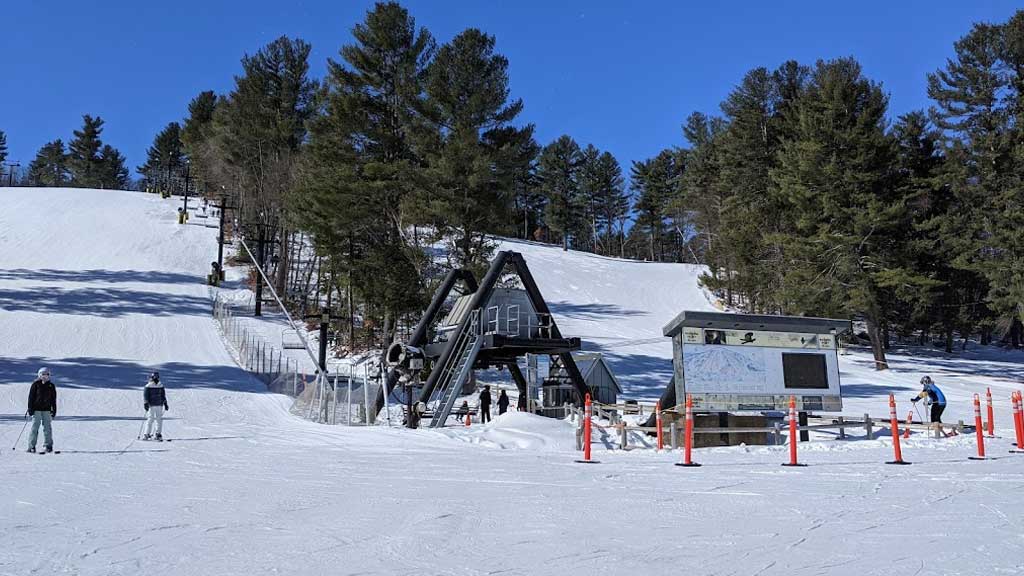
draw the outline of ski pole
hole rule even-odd
[[[144,417],[141,422],[139,431],[137,435],[137,439],[141,439],[142,432],[145,426],[146,422],[146,418]]]
[[[24,432],[27,427],[29,420],[26,414],[25,423],[22,428],[16,440],[16,441],[12,447],[12,451],[16,449],[17,445],[20,441],[20,439],[22,436]]]

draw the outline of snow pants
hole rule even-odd
[[[147,416],[146,433],[147,436],[153,434],[154,422],[156,427],[155,434],[162,434],[162,423],[164,410],[164,406],[150,406]]]
[[[480,404],[480,423],[486,423],[491,420],[490,405],[488,404]]]
[[[40,425],[42,424],[44,435],[44,443],[46,447],[52,448],[53,444],[52,435],[52,417],[50,412],[46,411],[35,411],[33,415],[33,419],[28,446],[34,448],[37,444]]]

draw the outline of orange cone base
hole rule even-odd
[[[675,463],[675,466],[684,467],[699,467],[702,465],[701,464],[693,462],[689,463],[677,462],[679,463]]]
[[[912,464],[911,462],[900,460],[893,460],[895,461],[890,461],[886,462],[886,464],[893,465],[908,465]]]
[[[795,463],[797,464],[789,463],[784,463],[780,465],[782,466],[791,467],[806,467],[807,465],[808,464],[800,463]]]
[[[967,458],[970,460],[988,460],[989,458],[990,457],[970,456]]]
[[[582,460],[575,460],[576,463],[591,464],[596,464],[601,462],[594,460],[584,460],[580,459]]]
[[[1008,451],[1011,454],[1024,453],[1024,450],[1020,449],[1012,449]]]

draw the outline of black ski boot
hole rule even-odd
[[[45,451],[45,453],[51,453],[54,451],[52,446],[46,446]]]
[[[27,449],[28,454],[29,453],[36,453],[36,448],[33,446],[32,446]]]
[[[158,433],[155,436],[155,440],[159,442],[161,442],[163,441],[162,434]]]

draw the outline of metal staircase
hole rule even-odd
[[[433,413],[430,424],[431,428],[443,427],[465,382],[472,370],[483,340],[481,332],[480,315],[479,310],[474,310],[465,329],[456,336],[457,340],[438,382],[439,402]]]

